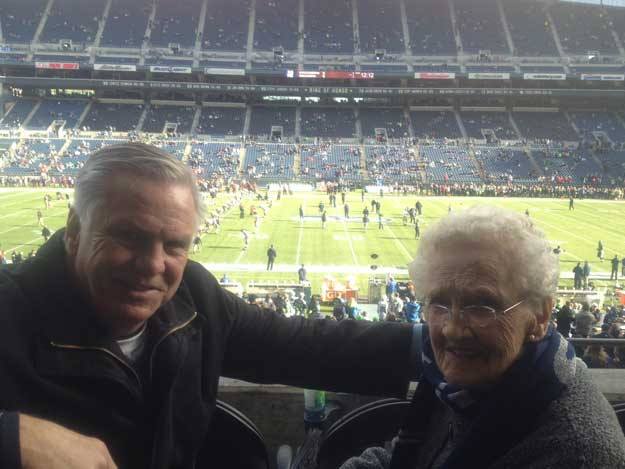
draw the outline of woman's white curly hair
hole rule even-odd
[[[518,288],[527,294],[541,300],[555,297],[559,276],[559,263],[558,256],[554,254],[543,231],[537,228],[529,216],[494,206],[479,205],[465,210],[451,213],[424,231],[415,259],[409,266],[410,277],[414,283],[418,297],[425,299],[424,289],[430,267],[436,265],[438,253],[458,243],[477,242],[499,252],[502,258],[508,259],[515,271],[509,276],[516,279]]]

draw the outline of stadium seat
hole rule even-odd
[[[613,404],[613,408],[616,414],[622,429],[625,433],[625,402],[621,402]]]
[[[197,469],[218,468],[257,469],[269,469],[269,463],[268,452],[262,435],[252,421],[234,407],[218,400],[211,425],[211,431],[204,447],[196,460]]]
[[[335,469],[350,457],[360,455],[367,447],[378,446],[384,447],[386,442],[391,440],[397,433],[410,406],[410,401],[395,399],[384,399],[369,403],[350,412],[335,422],[324,434],[317,460],[319,469]]]

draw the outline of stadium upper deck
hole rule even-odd
[[[625,13],[622,8],[535,1],[501,0],[340,0],[248,0],[233,2],[222,0],[157,0],[153,2],[128,0],[4,0],[0,6],[0,42],[5,42],[0,59],[16,62],[31,60],[34,51],[42,61],[46,55],[64,53],[75,62],[125,64],[129,58],[135,58],[134,65],[157,64],[215,68],[250,68],[253,62],[261,68],[297,68],[322,62],[336,66],[349,62],[358,70],[371,70],[376,64],[389,70],[410,71],[425,58],[438,58],[448,64],[457,63],[463,73],[465,64],[475,62],[475,66],[508,63],[516,73],[521,64],[534,62],[536,66],[576,63],[607,66],[610,73],[623,73]]]

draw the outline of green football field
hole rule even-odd
[[[331,207],[325,194],[318,192],[297,194],[273,201],[265,216],[260,216],[258,229],[254,227],[254,217],[249,215],[251,206],[264,204],[250,198],[244,199],[245,217],[240,218],[237,204],[222,217],[220,231],[203,234],[201,250],[190,257],[203,263],[218,277],[227,271],[229,277],[246,285],[250,280],[296,281],[299,264],[305,264],[314,292],[318,292],[323,278],[330,276],[342,282],[353,276],[362,291],[366,291],[368,277],[375,275],[382,278],[389,272],[400,278],[406,278],[406,265],[414,256],[417,246],[413,226],[403,226],[402,215],[404,207],[414,206],[417,196],[385,196],[381,198],[368,195],[363,203],[359,192],[348,193],[347,200],[350,210],[350,219],[345,220],[339,196],[336,208]],[[609,272],[611,258],[616,254],[621,258],[625,253],[625,201],[576,200],[574,212],[568,210],[568,200],[502,198],[418,197],[423,204],[422,231],[451,209],[458,210],[477,204],[494,204],[522,212],[528,209],[532,218],[545,230],[552,244],[562,246],[561,272],[570,272],[577,261],[590,260],[593,273]],[[68,209],[66,201],[54,201],[51,209],[45,209],[43,199],[45,192],[54,197],[56,189],[0,189],[0,246],[9,257],[15,249],[26,254],[42,245],[41,229],[37,223],[36,210],[42,210],[45,223],[53,232],[64,225]],[[380,201],[385,227],[379,230],[377,214],[371,213],[369,227],[365,230],[362,223],[362,210],[365,204],[369,206],[373,197]],[[278,254],[273,272],[266,272],[266,251],[272,242]],[[326,228],[322,229],[318,205],[322,201],[326,204],[328,219]],[[224,203],[230,195],[221,193],[216,200],[208,199],[209,210]],[[596,246],[599,239],[604,243],[606,260],[601,263],[596,256]],[[249,248],[243,251],[243,228],[250,233]],[[300,204],[304,207],[305,217],[302,223],[299,218],[298,209]],[[569,285],[571,281],[563,279],[562,284]],[[615,282],[597,282],[607,286]]]

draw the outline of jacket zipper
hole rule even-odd
[[[149,368],[149,376],[150,384],[152,381],[153,367],[153,363],[158,346],[167,338],[174,333],[188,326],[197,316],[197,311],[194,311],[193,315],[189,319],[183,323],[175,327],[170,330],[165,334],[157,341],[152,349],[150,357]]]
[[[49,343],[54,347],[62,349],[76,350],[91,351],[97,351],[102,352],[106,354],[111,357],[119,363],[134,376],[138,384],[140,389],[144,389],[140,378],[137,372],[127,363],[119,357],[109,350],[103,347],[83,346],[74,345],[66,344],[60,344],[53,342]]]

